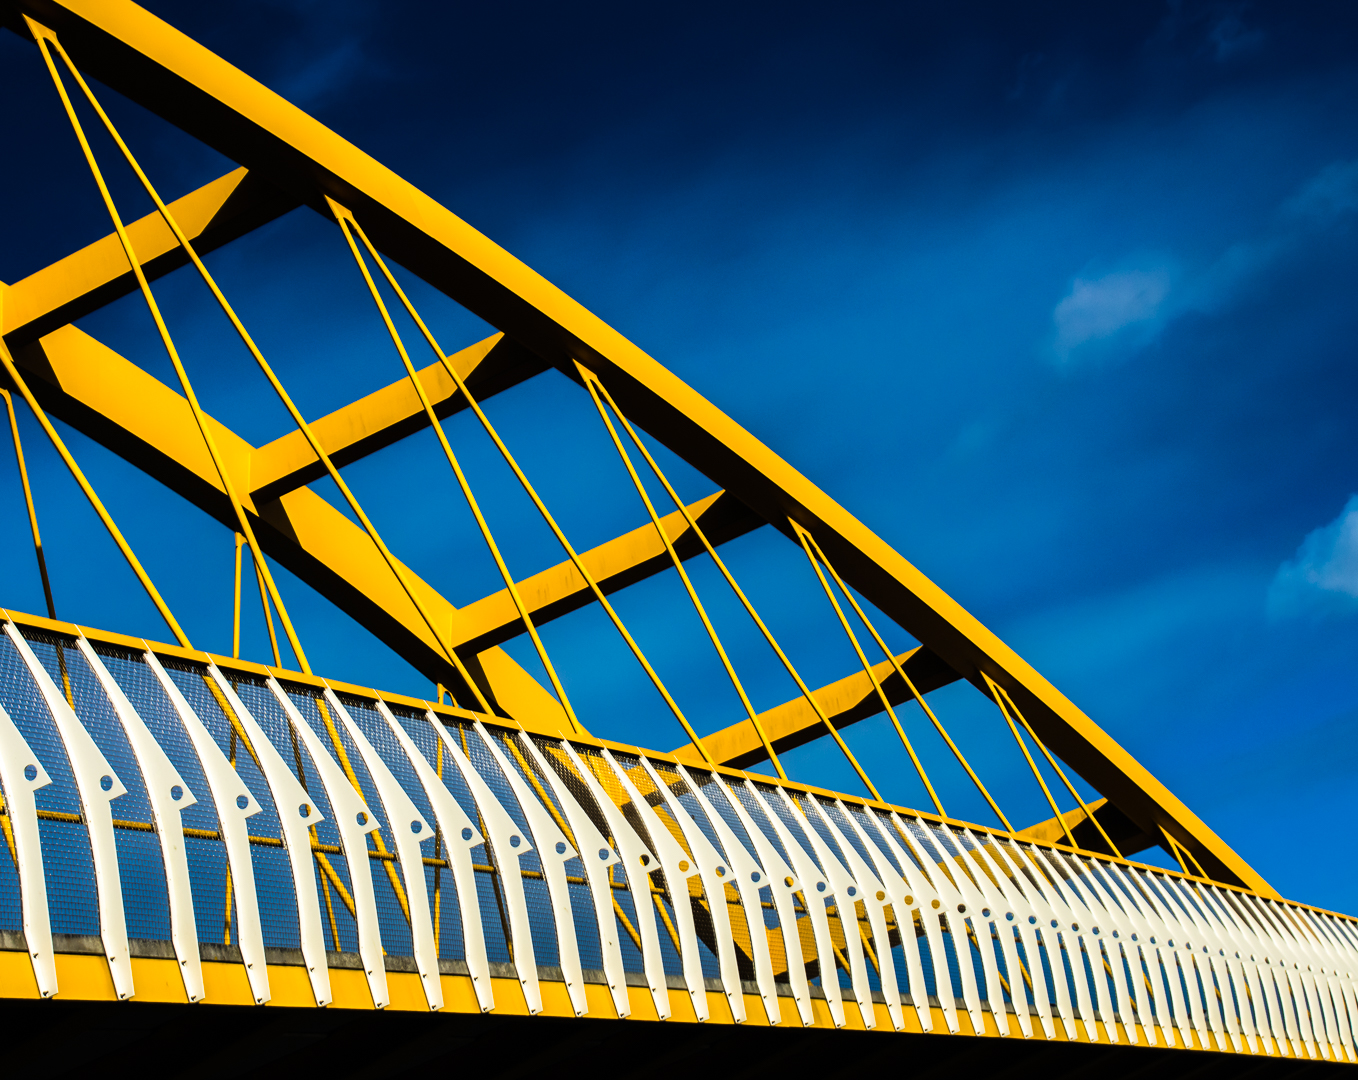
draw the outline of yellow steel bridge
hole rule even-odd
[[[1284,898],[1083,712],[928,579],[804,477],[620,334],[428,197],[282,98],[127,0],[2,0],[6,27],[32,42],[34,88],[59,100],[111,228],[104,238],[0,291],[0,366],[48,614],[0,610],[0,1003],[6,1064],[46,1072],[135,1067],[199,1076],[324,1067],[339,1075],[396,1075],[455,1067],[492,1075],[561,1070],[835,1073],[872,1067],[945,1073],[1295,1072],[1358,1063],[1358,922]],[[393,347],[388,386],[308,421],[202,259],[205,254],[304,205],[335,226],[335,257],[351,262]],[[196,651],[51,420],[86,434],[235,532],[235,658]],[[565,375],[594,414],[645,515],[635,529],[585,551],[576,548],[482,403],[550,369]],[[343,467],[430,429],[504,587],[458,608],[397,558],[344,479]],[[58,620],[17,423],[24,410],[37,422],[164,619],[168,641],[149,641]],[[666,753],[595,738],[576,708],[538,628],[589,604],[603,611],[675,723],[683,745]],[[296,428],[257,447],[205,412],[152,285],[171,271],[198,276]],[[828,686],[809,686],[719,550],[765,524],[787,537],[861,666]],[[683,706],[609,598],[660,573],[677,580],[745,715],[719,731]],[[297,576],[439,685],[429,702],[352,685],[313,672],[268,560]],[[557,565],[516,578],[444,427],[455,414],[487,440],[561,549]],[[993,706],[995,738],[1013,740],[1052,814],[1042,823],[1012,822],[949,732],[929,694],[964,679]],[[102,86],[117,90],[241,165],[168,204],[100,100]],[[709,611],[712,587],[752,625],[796,694],[776,708],[757,709]],[[141,294],[175,378],[165,383],[73,324],[127,294]],[[841,730],[868,717],[894,728],[929,801],[914,809],[887,804]],[[401,283],[413,274],[499,330],[475,344],[440,342]],[[817,738],[836,743],[866,794],[839,793],[790,781],[778,755]],[[242,576],[267,616],[274,665],[239,659]],[[695,503],[681,498],[655,446],[694,466],[716,489]],[[124,216],[105,176],[128,169],[156,209],[136,221]],[[944,807],[960,785],[980,796],[995,824],[962,822]],[[535,678],[500,647],[525,637],[544,677]],[[946,749],[946,777],[916,749],[928,740]],[[893,652],[883,618],[920,645]],[[1179,870],[1137,862],[1158,846]],[[343,510],[311,487],[329,478]]]

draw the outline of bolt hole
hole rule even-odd
[[[511,848],[518,848],[521,843],[521,838],[516,834],[511,836],[509,841]]]
[[[565,853],[567,849],[567,845],[562,841],[558,841],[555,845],[555,850],[558,855],[561,855]]]
[[[726,875],[726,868],[723,866],[718,866],[716,869],[716,874],[720,879]]]
[[[363,826],[367,824],[368,820],[368,816],[365,812],[359,811],[356,816],[357,825]]]
[[[682,872],[688,872],[690,865],[687,860],[681,860],[678,865],[678,869]]]
[[[474,835],[473,830],[469,827],[464,827],[461,831],[461,836],[464,841],[470,841]]]
[[[170,790],[171,797],[173,801],[179,801],[182,799],[184,792],[183,788],[179,785],[173,785]]]
[[[878,890],[875,895],[876,896],[876,900],[880,902],[885,900],[886,896],[885,892],[882,890]]]
[[[751,873],[751,882],[758,883],[761,879],[761,874],[757,871]]]
[[[114,781],[110,775],[105,775],[100,778],[99,784],[103,791],[107,791],[111,790]]]
[[[26,780],[31,781],[35,780],[37,777],[37,769],[35,765],[31,764],[25,766],[23,773]]]
[[[303,803],[299,805],[299,816],[304,818],[309,816],[311,812],[311,808],[309,804]]]
[[[795,882],[792,877],[785,877],[785,886],[790,889],[794,886]]]
[[[826,883],[822,881],[816,883],[816,891],[819,893],[824,893],[826,890]]]
[[[237,797],[236,802],[237,807],[243,810],[247,808],[249,804],[249,800],[248,796],[242,794]]]
[[[607,860],[610,856],[610,851],[606,848],[601,848],[598,852],[598,857],[602,860]]]
[[[905,906],[912,906],[914,903],[914,897],[911,895],[906,895],[904,899]]]
[[[418,834],[422,831],[423,827],[422,823],[418,820],[412,820],[410,824],[410,829],[413,834]]]

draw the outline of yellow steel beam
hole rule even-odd
[[[813,691],[815,698],[837,730],[882,712],[882,702],[866,672],[860,671]],[[758,715],[775,751],[779,754],[825,735],[824,725],[805,697],[801,695]],[[752,723],[747,719],[702,738],[717,763],[737,768],[747,768],[768,758]],[[900,655],[897,660],[922,694],[956,681],[960,677],[927,649],[917,648]],[[913,699],[889,660],[873,666],[873,673],[893,707]],[[670,751],[678,758],[700,765],[696,751],[690,745]],[[903,722],[910,723],[912,718],[907,711],[902,713]]]
[[[581,554],[584,565],[605,593],[611,593],[664,570],[672,564],[654,525],[646,524]],[[539,625],[589,604],[594,599],[587,582],[569,559],[516,583],[532,620]],[[461,608],[453,625],[452,640],[456,648],[478,652],[524,632],[523,624],[507,590],[501,590]],[[727,542],[765,523],[729,493],[719,491],[690,505],[689,509],[713,544]],[[681,560],[691,558],[703,550],[679,510],[660,519]]]
[[[310,424],[322,447],[337,465],[346,465],[428,426],[427,416],[409,379],[398,380]],[[539,373],[548,367],[533,354],[497,333],[448,357],[473,394],[481,401]],[[252,476],[253,491],[257,497],[276,497],[324,476],[324,468],[300,431],[293,431],[259,448],[255,453]],[[440,362],[436,362],[418,371],[421,383],[440,419],[467,407],[465,402]]]
[[[1147,835],[1104,798],[1088,803],[1089,815],[1079,806],[1061,815],[1077,846],[1085,850],[1104,852],[1112,854],[1091,817],[1095,819],[1109,835],[1125,858],[1161,843],[1160,838]],[[1045,842],[1066,843],[1065,830],[1057,819],[1052,818],[1020,830],[1018,835]]]
[[[16,358],[42,406],[162,482],[231,529],[235,526],[233,512],[185,398],[76,327],[67,326],[26,347]],[[458,679],[416,608],[362,530],[312,490],[302,487],[272,500],[242,497],[264,551],[380,638],[434,682],[455,685]],[[491,695],[505,708],[565,722],[556,700],[497,648],[475,665]],[[218,421],[208,418],[228,474],[239,491],[248,491],[253,447]],[[456,618],[457,610],[431,586],[406,570],[427,609],[446,626]]]
[[[138,287],[117,234],[112,233],[13,284],[7,291],[0,332],[12,346],[24,344],[77,319]],[[275,190],[256,174],[240,167],[168,205],[176,220],[200,253],[210,251],[296,208],[298,201]],[[189,261],[158,211],[127,225],[127,233],[148,280],[153,280]]]
[[[271,183],[321,210],[327,195],[348,208],[378,248],[575,379],[577,362],[594,372],[627,416],[770,522],[794,520],[809,532],[846,581],[956,671],[982,688],[985,674],[1008,692],[1046,744],[1147,832],[1164,828],[1215,877],[1275,895],[1265,880],[1118,743],[936,584],[767,447],[602,320],[422,192],[300,110],[189,38],[128,0],[11,0],[11,6],[35,15],[56,32],[81,69],[267,178]]]

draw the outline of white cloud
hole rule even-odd
[[[1217,313],[1235,302],[1277,263],[1303,256],[1316,239],[1350,227],[1358,213],[1358,160],[1332,162],[1310,178],[1279,206],[1270,225],[1255,235],[1232,244],[1210,265],[1179,273],[1172,259],[1161,259],[1156,267],[1118,270],[1096,278],[1075,277],[1070,292],[1056,304],[1052,314],[1054,331],[1047,348],[1058,364],[1099,355],[1113,349],[1125,355],[1150,343],[1171,320],[1187,312]]]
[[[1130,327],[1153,325],[1170,293],[1171,281],[1168,269],[1132,270],[1114,272],[1096,279],[1076,278],[1069,294],[1056,305],[1053,316],[1056,331],[1053,349],[1058,359],[1066,361],[1074,350],[1089,343],[1111,338]]]
[[[1276,617],[1358,611],[1358,496],[1352,496],[1337,519],[1307,535],[1294,557],[1280,567],[1269,590],[1268,612]]]

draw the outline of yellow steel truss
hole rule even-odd
[[[69,59],[71,76],[91,75],[240,163],[239,169],[147,215],[84,248],[15,284],[0,287],[0,352],[9,385],[43,410],[94,438],[244,537],[255,552],[262,586],[302,656],[261,556],[268,555],[351,615],[421,671],[462,698],[546,730],[569,732],[580,727],[545,652],[540,653],[556,693],[548,692],[497,646],[590,601],[607,605],[607,593],[684,562],[766,522],[805,548],[846,630],[854,635],[821,566],[865,621],[854,592],[913,635],[922,647],[874,665],[852,637],[864,671],[759,714],[748,704],[746,720],[705,736],[688,728],[694,746],[677,755],[745,766],[825,734],[850,723],[915,698],[936,723],[923,695],[961,677],[996,699],[1012,728],[1016,716],[1043,752],[1057,755],[1140,830],[1215,879],[1274,896],[1266,881],[1110,736],[938,586],[786,462],[618,332],[419,190],[250,77],[128,0],[3,0],[11,28],[40,19],[45,50]],[[407,376],[323,418],[306,422],[274,380],[299,429],[257,448],[199,408],[185,376],[179,393],[74,326],[71,321],[137,288],[192,262],[215,290],[199,256],[301,205],[342,222],[356,257],[399,263],[498,329],[491,337],[418,370],[400,346]],[[557,530],[569,557],[562,564],[516,582],[504,566],[505,588],[459,610],[396,558],[351,499],[360,528],[306,486],[327,473],[345,490],[338,468],[470,406],[551,367],[589,388],[644,497],[651,522],[589,551],[576,552]],[[628,460],[613,417],[630,436],[634,424],[710,478],[719,491],[662,518]],[[268,366],[238,322],[236,327],[268,374]],[[1097,809],[1080,809],[1103,832]],[[1053,802],[1054,824],[1071,829]],[[129,548],[124,552],[155,595]]]

